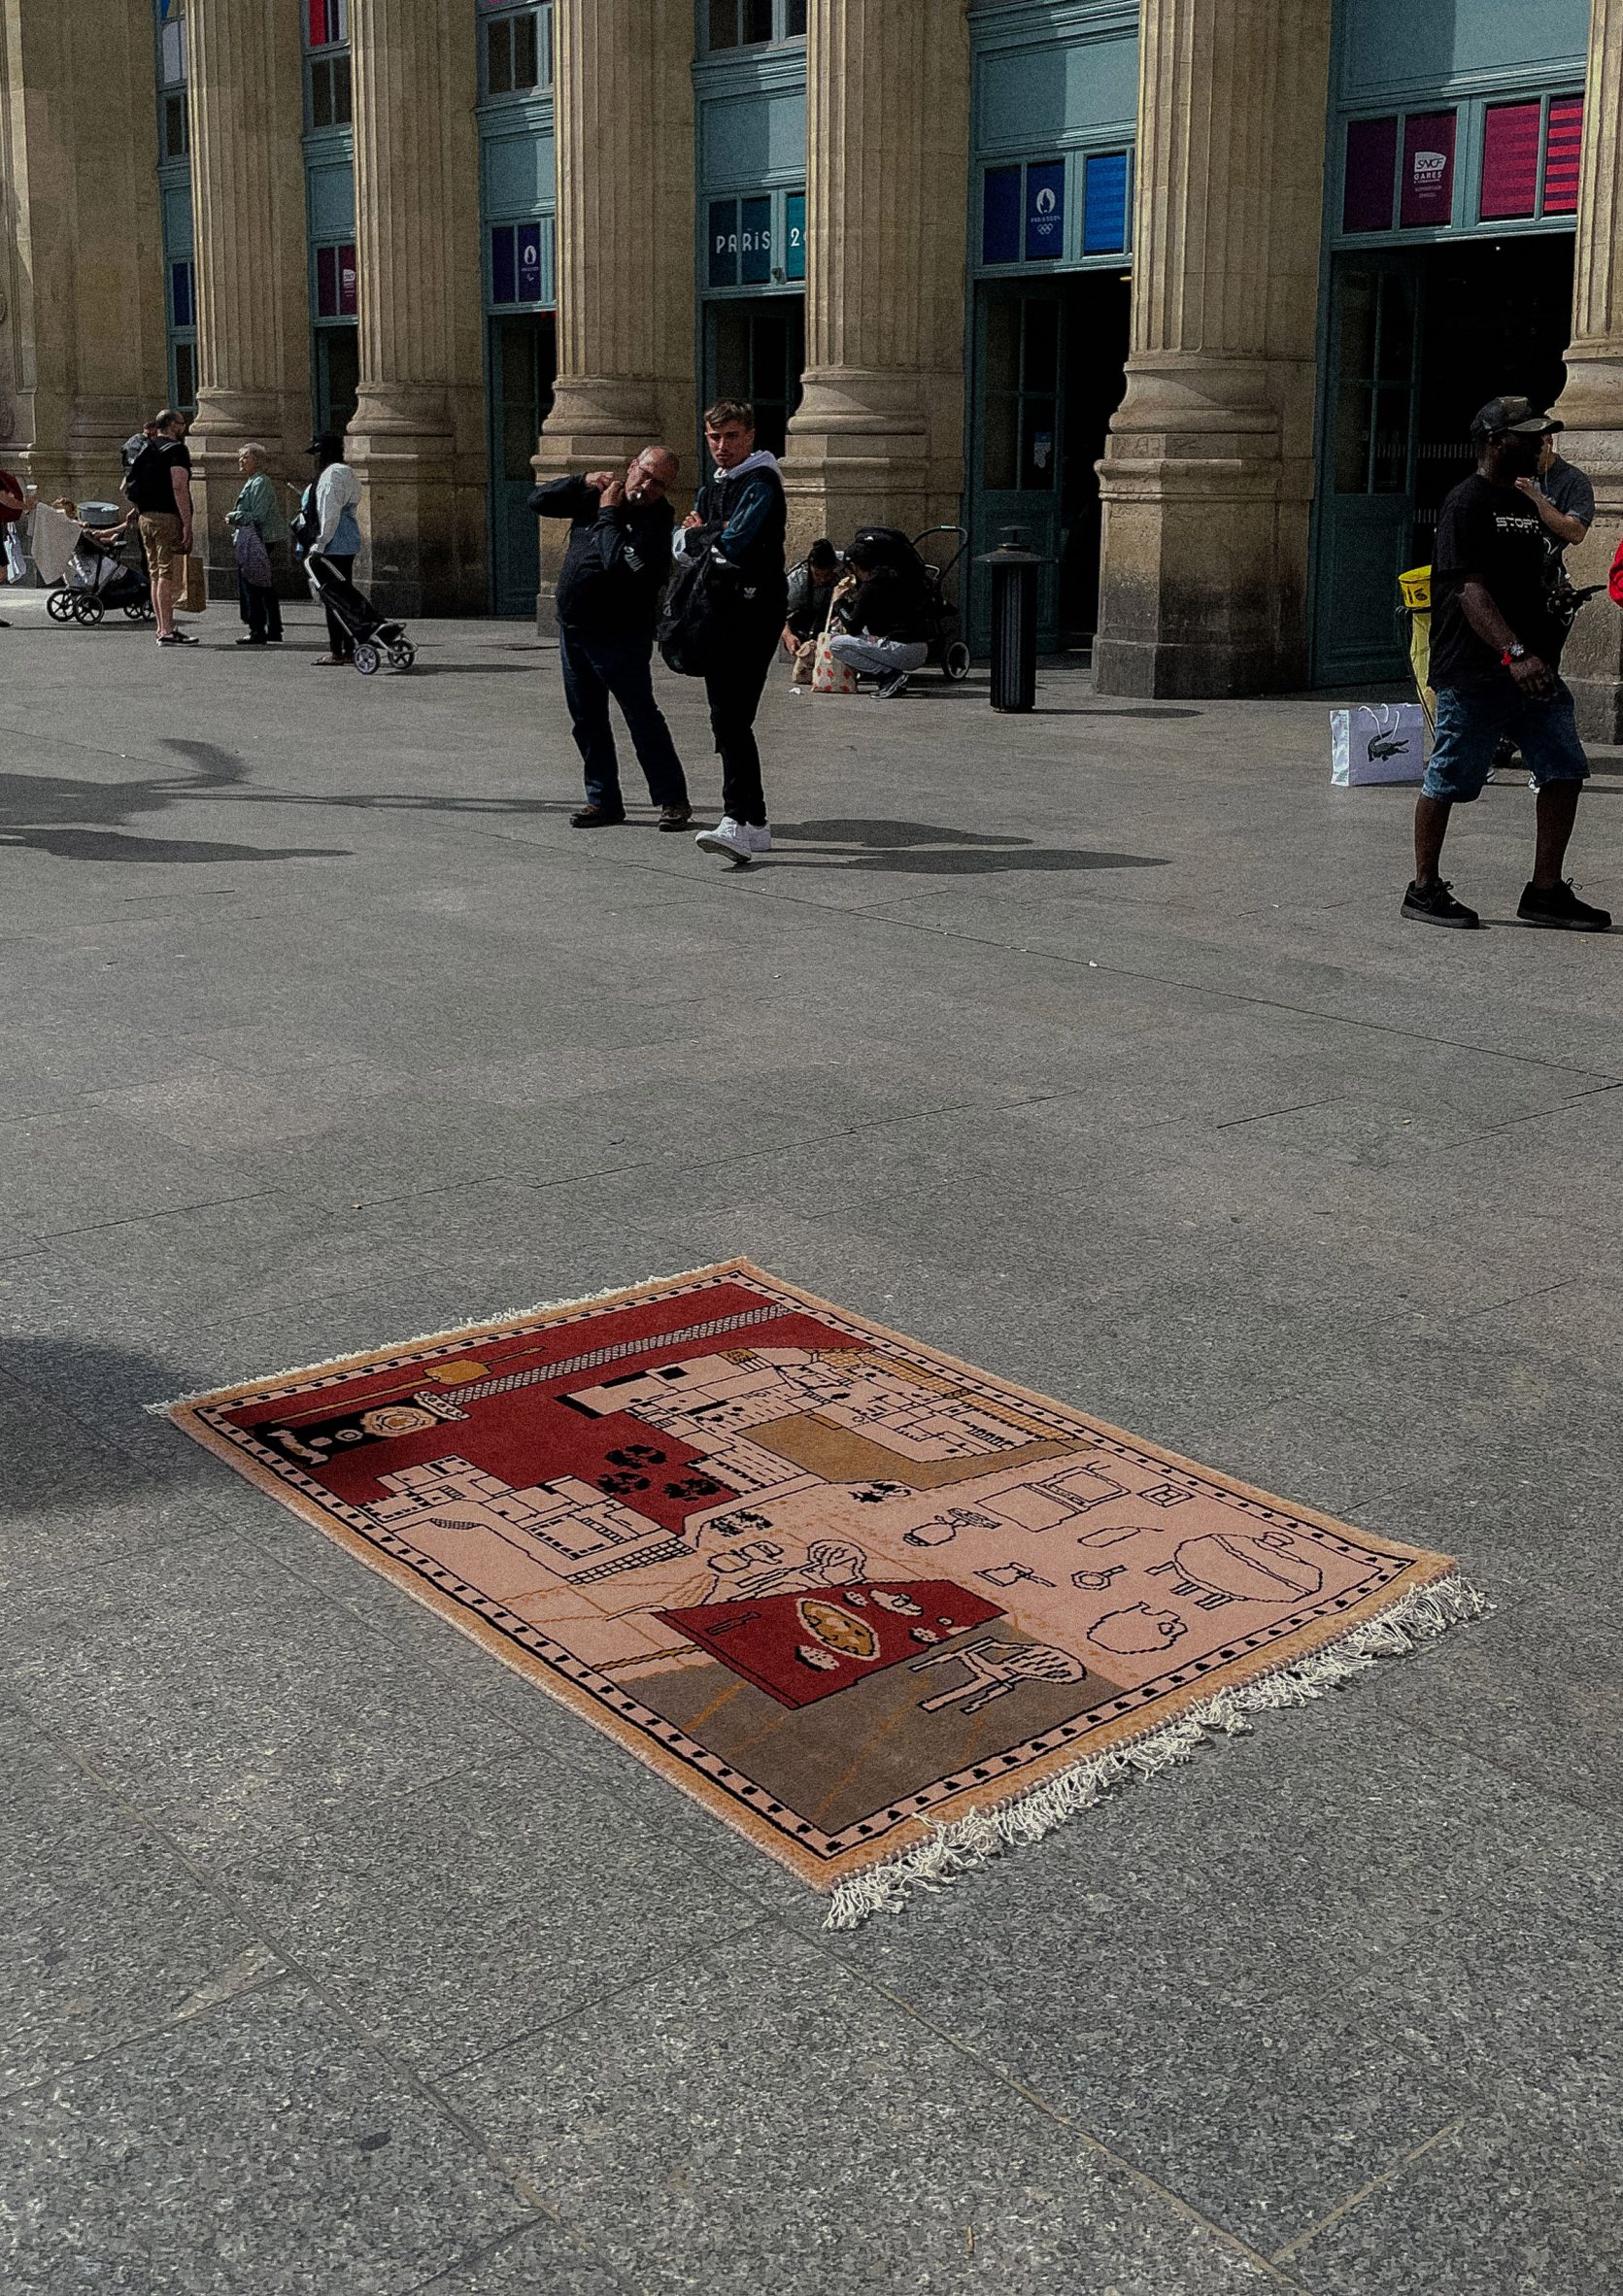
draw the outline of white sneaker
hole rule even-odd
[[[716,827],[698,832],[694,842],[701,850],[731,861],[738,865],[748,865],[756,851],[766,849],[755,845],[751,840],[763,832],[751,830],[730,816],[724,816]]]

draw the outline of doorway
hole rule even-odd
[[[1131,286],[1119,274],[1091,272],[1067,278],[983,286],[978,301],[976,339],[976,418],[972,440],[970,524],[975,555],[995,547],[1011,527],[1046,561],[1039,577],[1039,644],[1048,650],[1088,648],[1097,627],[1102,518],[1097,465],[1103,453],[1111,416],[1122,399],[1130,336]],[[971,588],[971,619],[976,644],[984,646],[989,635],[990,596],[985,568],[975,567]]]
[[[552,407],[557,367],[556,320],[552,313],[526,313],[489,321],[489,375],[492,608],[498,616],[534,617],[540,582],[538,523],[527,503],[536,482],[532,462],[542,425]]]
[[[320,325],[315,331],[316,398],[317,431],[342,436],[355,413],[358,394],[358,331],[356,323]]]
[[[1571,327],[1574,242],[1569,234],[1542,233],[1337,256],[1333,272],[1326,407],[1320,466],[1314,620],[1314,678],[1322,686],[1403,677],[1407,667],[1406,638],[1397,616],[1399,572],[1432,561],[1440,504],[1475,465],[1468,428],[1474,411],[1493,395],[1521,394],[1547,408],[1562,391]]]
[[[800,401],[805,344],[803,297],[791,295],[711,301],[706,307],[706,404],[723,397],[746,399],[756,406],[757,447],[781,457],[785,451],[789,421]]]

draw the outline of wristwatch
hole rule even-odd
[[[1525,658],[1527,650],[1521,642],[1513,641],[1502,655],[1502,666],[1509,667],[1512,662]]]

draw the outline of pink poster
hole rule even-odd
[[[1451,112],[1408,117],[1404,122],[1402,176],[1401,223],[1405,228],[1447,225],[1452,219],[1456,115]]]

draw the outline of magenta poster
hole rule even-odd
[[[1448,225],[1452,217],[1456,114],[1447,112],[1408,117],[1404,121],[1400,219],[1403,228]]]

